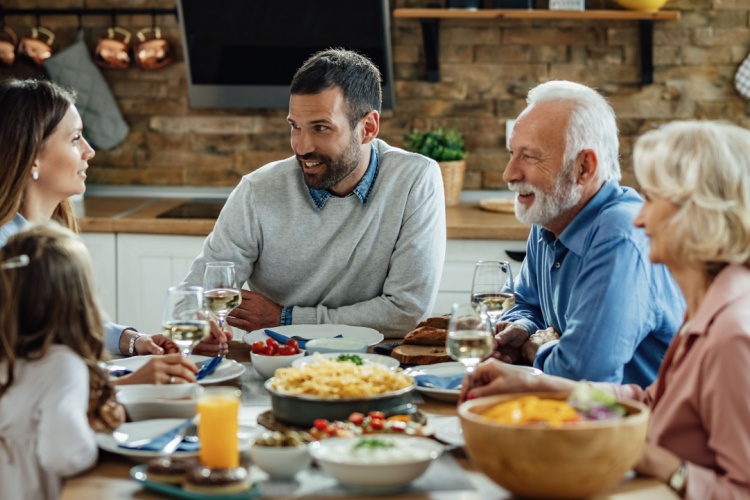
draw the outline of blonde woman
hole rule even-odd
[[[750,314],[750,131],[731,124],[707,122],[675,122],[645,134],[637,141],[634,152],[635,174],[643,190],[645,201],[634,222],[650,239],[650,261],[668,266],[687,302],[684,323],[670,345],[655,382],[645,390],[633,385],[597,384],[614,392],[618,397],[636,399],[649,405],[652,411],[647,447],[635,470],[663,481],[684,498],[699,500],[750,497]],[[519,375],[492,361],[479,366],[473,379],[478,387],[462,392],[462,399],[501,393],[548,390],[570,390],[575,382],[556,377]]]

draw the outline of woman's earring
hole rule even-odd
[[[34,181],[38,180],[39,176],[39,175],[38,171],[33,171],[32,173],[32,177]]]

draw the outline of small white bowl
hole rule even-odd
[[[125,408],[131,420],[136,421],[147,420],[157,418],[191,418],[196,415],[197,393],[199,389],[199,384],[177,384],[169,385],[136,384],[116,386],[116,398]]]
[[[443,453],[443,446],[432,439],[394,435],[369,435],[355,438],[330,438],[309,444],[310,453],[322,468],[344,485],[360,488],[377,489],[392,489],[404,486],[423,474],[434,459],[438,458]],[[358,451],[353,448],[363,439],[375,439],[395,445],[386,451],[376,450],[371,454],[366,450]]]
[[[346,338],[320,338],[307,341],[305,348],[308,353],[312,354],[317,352],[322,354],[325,353],[363,353],[367,352],[368,344],[358,339]]]
[[[293,478],[296,474],[305,469],[311,464],[311,457],[307,445],[293,446],[289,447],[275,446],[263,446],[256,444],[252,444],[249,451],[253,463],[273,478],[282,479],[288,479]]]
[[[294,361],[305,356],[305,352],[303,351],[293,355],[282,355],[274,356],[262,355],[251,352],[251,362],[256,371],[265,379],[272,378],[277,368],[290,367]]]

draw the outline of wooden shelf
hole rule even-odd
[[[680,20],[680,11],[666,11],[648,12],[617,10],[600,10],[566,11],[535,9],[537,10],[515,9],[484,9],[472,10],[458,9],[402,8],[393,10],[394,18],[422,18],[445,19],[565,19],[600,20]]]
[[[409,18],[421,20],[427,71],[427,80],[433,82],[439,81],[439,20],[444,19],[474,20],[515,19],[570,20],[589,20],[638,21],[640,34],[641,64],[641,84],[649,84],[653,82],[653,21],[662,21],[679,20],[682,14],[678,11],[667,11],[647,12],[620,10],[601,10],[565,11],[536,9],[532,10],[520,9],[480,9],[476,10],[428,8],[402,8],[393,10],[393,17],[405,19]]]

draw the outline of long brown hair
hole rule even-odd
[[[30,178],[33,164],[44,143],[60,123],[75,99],[72,93],[50,82],[42,80],[22,80],[12,79],[0,83],[0,116],[2,120],[0,127],[0,201],[0,227],[11,220],[23,205],[23,196],[25,187]],[[77,225],[71,202],[66,199],[56,207],[52,219],[77,233]]]
[[[103,333],[102,320],[94,294],[91,259],[82,241],[69,230],[52,222],[33,226],[10,237],[5,247],[0,250],[0,361],[7,361],[7,376],[5,384],[0,384],[0,398],[13,383],[15,363],[19,359],[38,359],[45,355],[51,344],[65,345],[78,354],[92,368],[103,356]],[[28,264],[12,267],[7,264],[24,255],[28,257]]]

